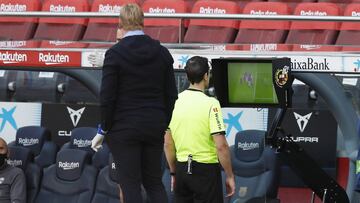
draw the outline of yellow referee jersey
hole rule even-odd
[[[216,148],[212,135],[220,133],[225,134],[225,130],[220,104],[215,98],[209,97],[199,90],[192,89],[188,89],[179,94],[173,111],[172,118],[169,127],[175,144],[177,161],[182,162],[186,162],[189,154],[193,155],[193,160],[202,163],[218,163]]]

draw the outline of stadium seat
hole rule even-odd
[[[360,45],[360,23],[356,22],[343,22],[341,26],[339,34],[337,39],[336,42],[337,45]],[[357,4],[353,3],[355,4],[350,4],[346,7],[344,12],[344,16],[359,16],[360,14],[360,4]]]
[[[0,17],[0,40],[24,40],[31,39],[34,35],[35,30],[38,22],[38,18],[32,18],[4,17]],[[2,5],[0,8],[0,12],[16,12],[35,11],[39,11],[41,5],[38,0],[0,0],[0,5]]]
[[[9,157],[7,161],[9,165],[15,166],[21,168],[24,172],[26,177],[27,197],[27,203],[33,203],[37,194],[39,190],[40,184],[40,180],[42,176],[42,171],[39,166],[34,163],[34,158],[33,154],[30,150],[30,149],[20,147],[10,146],[9,147],[9,153],[10,151]]]
[[[82,40],[87,41],[107,41],[116,42],[116,33],[119,21],[119,18],[90,18],[86,31]],[[121,6],[127,3],[138,3],[138,0],[94,0],[91,9],[92,12],[109,13],[114,13],[119,14]]]
[[[98,169],[100,169],[106,166],[109,162],[109,158],[110,150],[106,143],[104,142],[102,147],[99,151],[95,153],[96,152],[91,149],[91,142],[93,138],[96,134],[97,133],[97,129],[92,127],[79,127],[73,129],[71,134],[70,141],[70,142],[64,144],[61,150],[66,149],[76,149],[88,152],[92,159],[92,165],[94,166]]]
[[[38,102],[59,102],[61,99],[61,94],[57,89],[59,84],[64,83],[64,75],[59,73],[49,72],[27,71],[18,71],[16,77],[16,90],[14,96],[14,100],[21,102],[33,101]]]
[[[71,40],[76,41],[81,39],[84,33],[86,25],[88,20],[85,18],[40,18],[38,27],[35,33],[34,39],[49,40]],[[89,12],[89,6],[87,1],[60,0],[47,0],[43,2],[42,11],[47,12],[83,12]]]
[[[230,148],[232,165],[236,184],[235,195],[231,197],[231,202],[237,202],[239,203],[255,201],[254,198],[263,198],[267,200],[261,202],[270,202],[270,200],[276,202],[278,186],[279,172],[278,158],[274,150],[267,146],[265,146],[265,131],[253,130],[245,130],[237,133],[235,139],[235,144]]]
[[[189,43],[233,43],[234,39],[239,26],[239,21],[235,20],[214,20],[194,19],[190,19],[189,27],[185,35],[184,42]],[[236,14],[240,12],[239,6],[235,2],[229,1],[212,1],[200,0],[195,3],[192,10],[192,13],[209,14]]]
[[[94,167],[90,165],[90,157],[88,153],[82,150],[64,149],[57,154],[56,163],[43,170],[43,176],[40,189],[35,202],[38,203],[48,203],[50,199],[52,203],[86,203],[90,202],[94,192],[96,181],[97,171]]]
[[[144,21],[144,32],[151,37],[160,41],[163,43],[175,43],[179,42],[179,33],[180,19],[159,19],[145,18]],[[143,3],[142,8],[145,13],[187,13],[187,9],[185,1],[180,0],[176,1],[162,0],[148,0]]]
[[[339,22],[333,22],[301,21],[294,21],[291,25],[289,33],[286,40],[286,44],[319,44],[317,45],[326,44],[334,44],[338,33],[339,26]],[[294,15],[329,16],[338,16],[340,12],[339,8],[336,4],[330,3],[301,3],[295,8]]]
[[[30,149],[34,156],[34,161],[40,168],[44,168],[54,163],[56,158],[57,148],[56,144],[50,141],[51,134],[49,130],[43,127],[37,126],[26,126],[18,129],[16,133],[16,139],[14,144],[8,144],[11,146],[15,146],[22,147]]]
[[[360,0],[318,0],[318,2],[328,2],[342,4],[346,4],[360,2]]]
[[[113,161],[112,157],[111,155],[108,159],[108,163],[106,167],[102,168],[98,176],[94,196],[91,203],[117,203],[120,201],[119,198],[119,189],[118,185],[116,181],[116,167],[114,162]]]
[[[245,44],[268,43],[284,43],[290,26],[290,21],[273,21],[243,20],[240,24],[239,31],[235,40],[235,43]],[[252,2],[247,4],[243,10],[243,14],[262,15],[289,15],[290,13],[289,7],[285,3],[273,2]]]

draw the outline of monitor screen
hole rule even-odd
[[[272,74],[272,63],[264,62],[259,62],[254,61],[250,62],[227,62],[227,68],[228,104],[264,104],[275,105],[279,103],[275,89],[273,85]]]

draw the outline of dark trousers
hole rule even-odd
[[[192,175],[187,174],[187,163],[176,163],[176,171],[175,194],[175,202],[178,203],[223,203],[223,197],[222,184],[221,173],[219,164],[208,164],[198,163],[193,161],[192,166]]]
[[[163,157],[163,147],[164,126],[146,125],[139,125],[139,129],[131,128],[118,129],[115,131],[110,131],[106,137],[106,141],[108,144],[114,159],[118,176],[118,182],[122,190],[125,203],[143,203],[143,198],[141,194],[141,184],[143,185],[146,191],[148,200],[153,203],[166,203],[168,202],[162,179],[162,172],[161,168]]]

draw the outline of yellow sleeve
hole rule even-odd
[[[209,119],[210,133],[213,134],[221,133],[225,134],[225,128],[222,115],[221,109],[220,105],[218,101],[214,99],[214,102],[212,102],[212,105],[210,109],[209,115]]]

